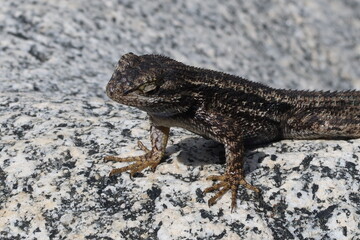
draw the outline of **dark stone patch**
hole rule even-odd
[[[276,187],[280,187],[282,184],[283,179],[281,175],[281,166],[279,164],[275,164],[273,171],[273,175],[272,179],[275,181],[275,185]]]
[[[338,205],[333,205],[331,206],[330,206],[324,210],[321,211],[316,214],[315,219],[316,217],[318,221],[322,230],[327,231],[329,230],[327,226],[326,225],[327,221],[332,217],[332,214],[334,210],[337,206]]]
[[[355,164],[352,162],[346,161],[345,168],[346,168],[348,173],[354,178],[359,175],[358,170],[356,168],[356,164]]]
[[[157,197],[159,197],[161,193],[161,189],[159,187],[155,186],[151,187],[153,188],[147,190],[147,193],[150,199],[154,201]]]
[[[304,169],[302,170],[307,170],[309,168],[310,164],[314,157],[314,155],[310,155],[306,156],[303,160],[300,165],[302,165]]]
[[[33,57],[41,62],[43,62],[47,61],[49,57],[48,54],[43,51],[41,51],[36,45],[32,45],[34,46],[31,46],[29,51],[28,51],[31,56],[33,56]]]
[[[105,122],[104,121],[103,126],[107,128],[113,129],[116,127],[114,125],[109,122]]]
[[[195,192],[196,196],[196,202],[201,203],[205,203],[204,196],[205,198],[205,195],[203,191],[199,188],[197,188]]]
[[[122,136],[127,137],[131,137],[131,130],[129,129],[123,129],[121,133]]]
[[[319,185],[315,184],[313,184],[311,188],[312,190],[313,198],[311,199],[315,199],[315,194],[318,190],[319,189]]]
[[[209,219],[211,222],[214,218],[214,215],[210,212],[206,210],[202,209],[200,211],[201,217],[205,219]]]

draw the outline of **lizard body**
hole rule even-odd
[[[206,179],[220,181],[204,192],[217,192],[209,201],[209,206],[213,204],[230,189],[232,193],[232,209],[236,207],[236,193],[239,185],[258,192],[258,188],[247,183],[243,171],[244,147],[267,143],[284,139],[348,139],[360,137],[360,91],[333,92],[288,90],[276,89],[232,75],[220,72],[189,66],[164,56],[156,55],[148,55],[138,56],[132,53],[127,53],[121,58],[106,88],[107,95],[113,100],[120,103],[138,108],[148,113],[151,123],[151,134],[152,150],[147,149],[140,141],[138,146],[146,152],[143,156],[123,158],[108,156],[106,160],[125,162],[136,162],[131,165],[113,170],[110,175],[130,170],[131,176],[149,166],[154,170],[164,156],[170,127],[180,127],[224,144],[227,164],[225,174],[217,176],[211,176]]]

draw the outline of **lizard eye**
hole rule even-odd
[[[147,83],[142,85],[137,89],[144,93],[150,94],[151,93],[158,89],[158,87],[159,86],[155,85],[155,83]]]

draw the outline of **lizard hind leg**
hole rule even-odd
[[[205,189],[203,193],[216,192],[214,196],[210,198],[208,202],[209,206],[214,205],[226,192],[231,191],[231,206],[232,212],[236,207],[236,202],[237,192],[240,184],[246,188],[254,191],[258,193],[260,189],[248,183],[245,179],[243,168],[243,157],[244,149],[242,143],[236,147],[227,145],[225,146],[227,163],[227,168],[225,174],[221,175],[214,175],[207,177],[207,180],[220,181],[212,186]]]

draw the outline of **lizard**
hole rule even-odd
[[[233,75],[221,72],[190,66],[165,56],[152,54],[138,56],[130,52],[121,57],[111,78],[106,87],[106,92],[109,98],[121,104],[132,106],[148,113],[150,124],[151,149],[146,148],[142,142],[138,142],[138,147],[146,153],[140,156],[122,158],[115,156],[106,156],[104,160],[122,162],[134,162],[130,165],[112,170],[110,176],[130,170],[130,177],[148,167],[154,171],[164,157],[171,127],[178,127],[186,129],[194,133],[219,142],[225,146],[226,169],[223,175],[213,175],[206,178],[217,182],[205,189],[203,193],[216,192],[208,201],[209,206],[214,205],[226,192],[231,191],[231,210],[236,209],[237,190],[241,186],[260,194],[260,189],[246,181],[244,173],[244,150],[249,147],[287,139],[347,139],[360,138],[360,91],[316,91],[281,89],[277,89]]]

